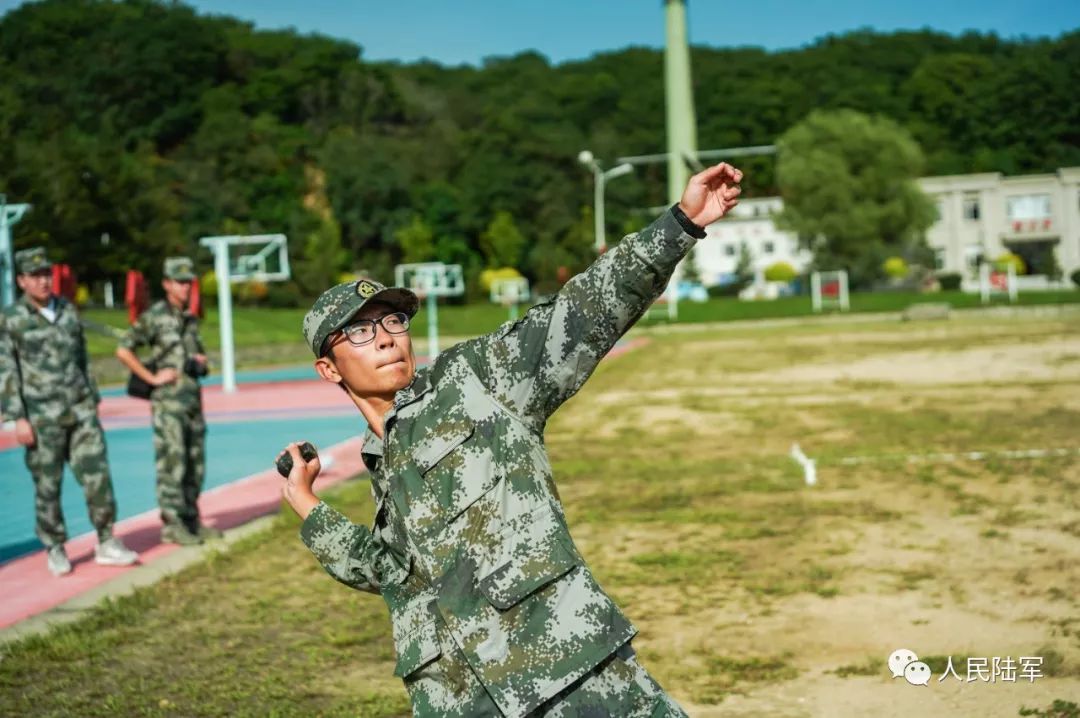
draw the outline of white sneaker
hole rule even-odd
[[[72,571],[72,567],[63,546],[58,544],[51,547],[47,550],[47,563],[48,569],[52,575],[57,577],[68,574]]]
[[[95,547],[95,562],[100,565],[121,566],[126,566],[134,564],[138,559],[138,554],[127,548],[118,538],[111,537],[100,543]]]

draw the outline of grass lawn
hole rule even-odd
[[[302,341],[301,328],[305,309],[268,309],[235,307],[233,322],[237,363],[240,368],[306,362],[312,358]],[[678,323],[697,323],[807,316],[813,315],[809,297],[791,297],[770,301],[743,302],[733,298],[713,298],[704,303],[680,302]],[[438,308],[440,334],[447,337],[469,337],[492,331],[509,318],[508,309],[488,303],[476,303],[468,305],[443,304]],[[946,302],[958,309],[981,307],[979,296],[956,291],[925,294],[901,292],[855,293],[851,295],[851,312],[900,312],[916,302]],[[102,384],[118,383],[128,374],[113,357],[117,339],[101,332],[89,331],[87,336],[95,374]],[[1023,306],[1080,303],[1080,290],[1070,291],[1030,292],[1020,294],[1018,304]],[[121,331],[127,327],[126,310],[91,309],[86,312],[86,319]],[[209,352],[214,355],[220,349],[220,331],[216,309],[209,308],[202,326],[202,336]],[[428,327],[428,315],[425,304],[413,322],[413,335],[426,342]],[[659,313],[655,317],[644,319],[644,326],[666,323]],[[1001,299],[995,299],[995,305],[1002,305]]]
[[[705,303],[679,302],[679,322],[705,322],[809,316],[814,315],[809,296],[798,296],[781,298],[773,301],[742,301],[732,298],[714,298]],[[958,291],[944,291],[935,293],[895,292],[858,292],[850,294],[850,311],[854,313],[893,312],[902,311],[912,304],[923,302],[944,302],[957,309],[975,308],[983,306],[979,296]],[[1023,306],[1035,305],[1080,303],[1080,290],[1029,292],[1019,294],[1017,304]],[[994,307],[1004,305],[1008,302],[996,297],[993,302]]]
[[[545,434],[572,533],[594,571],[642,632],[634,642],[645,666],[696,716],[1020,715],[1053,715],[1054,701],[1071,711],[1080,692],[1080,345],[1080,311],[1068,311],[1055,318],[957,318],[944,322],[891,322],[763,328],[748,325],[654,334],[647,346],[603,364],[585,388],[553,417]],[[387,612],[377,597],[350,591],[326,577],[298,540],[296,521],[284,513],[272,529],[161,583],[107,605],[85,620],[6,647],[0,666],[0,716],[394,716],[408,714],[405,692],[395,678]],[[970,657],[1039,656],[1044,660],[1038,681],[975,685],[937,678],[949,656],[959,666]],[[935,671],[930,687],[914,688],[890,678],[883,661],[900,647],[916,651]],[[372,519],[367,484],[357,480],[333,492],[328,499],[360,523]],[[795,441],[818,463],[818,485],[809,489],[787,452]],[[1060,448],[1072,453],[1014,459],[994,451]],[[925,458],[925,454],[989,451],[984,460]]]

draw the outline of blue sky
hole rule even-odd
[[[630,45],[663,46],[663,3],[659,0],[316,0],[187,0],[203,13],[229,14],[254,22],[258,28],[294,27],[303,32],[317,32],[354,41],[363,47],[363,56],[369,59],[411,61],[426,57],[446,64],[479,63],[484,56],[512,54],[535,48],[555,62],[585,58],[599,51],[619,49]],[[703,0],[689,0],[690,37],[692,43],[716,46],[756,45],[771,49],[798,47],[824,35],[868,26],[883,31],[929,27],[953,34],[972,29],[1006,36],[1054,36],[1080,27],[1080,0],[907,0],[901,3],[866,0],[764,0],[737,3]],[[0,13],[21,4],[18,0],[0,0]]]

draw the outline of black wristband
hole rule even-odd
[[[685,233],[697,239],[703,239],[706,235],[706,230],[696,224],[686,216],[677,203],[672,206],[671,211],[675,218],[683,229]]]

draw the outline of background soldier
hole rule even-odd
[[[207,360],[198,330],[198,319],[188,311],[195,274],[192,261],[185,256],[165,259],[163,287],[166,296],[142,314],[119,344],[116,355],[129,369],[155,388],[151,396],[152,418],[157,479],[157,496],[163,523],[161,541],[189,545],[201,543],[204,539],[221,537],[223,532],[201,523],[197,502],[204,482],[206,425],[202,408],[200,378],[207,374]],[[134,353],[142,345],[150,348],[152,370],[142,363]]]
[[[419,304],[413,292],[362,280],[336,286],[324,293],[304,318],[304,332],[322,378],[342,385],[369,424],[362,449],[377,507],[373,528],[356,525],[313,495],[311,486],[320,469],[318,458],[306,463],[294,443],[287,448],[293,462],[282,495],[303,519],[302,540],[334,578],[356,589],[381,593],[390,610],[397,660],[395,675],[404,678],[416,716],[595,716],[599,718],[686,716],[637,661],[630,643],[637,630],[599,586],[570,536],[543,442],[544,427],[551,414],[580,388],[604,356],[662,292],[678,263],[711,224],[736,205],[742,172],[722,163],[692,177],[679,203],[648,228],[628,237],[522,319],[442,353],[434,364],[417,371],[407,327]]]
[[[42,247],[19,251],[15,256],[18,275],[16,281],[24,297],[0,313],[0,415],[15,421],[16,439],[26,447],[26,464],[35,482],[36,533],[47,549],[47,568],[58,577],[72,570],[63,545],[67,537],[60,501],[64,462],[68,462],[85,493],[90,519],[98,534],[95,562],[105,565],[131,565],[139,557],[111,533],[117,509],[108,466],[104,434],[97,414],[98,392],[89,372],[85,337],[75,307],[64,298],[52,294],[52,267]]]

